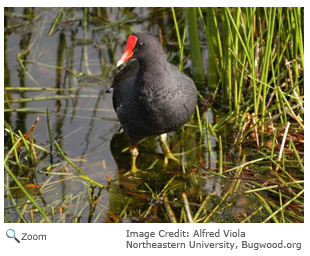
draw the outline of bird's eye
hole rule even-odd
[[[143,43],[139,43],[138,47],[139,45],[139,48],[141,48],[145,45]]]

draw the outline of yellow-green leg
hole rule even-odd
[[[167,137],[167,133],[165,133],[160,135],[160,144],[162,149],[165,156],[165,163],[167,166],[169,159],[175,161],[179,163],[179,160],[174,156],[170,150]]]
[[[132,147],[131,150],[131,168],[126,174],[125,172],[125,176],[128,175],[133,174],[139,171],[140,171],[136,166],[136,161],[137,157],[139,154],[139,153],[136,147]]]
[[[131,158],[132,156],[131,168],[130,172],[133,173],[137,172],[139,170],[136,166],[136,161],[137,157],[139,154],[139,153],[136,147],[132,147],[131,150]]]

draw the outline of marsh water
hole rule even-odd
[[[30,137],[35,145],[42,147],[45,151],[37,148],[37,161],[33,161],[27,152],[21,152],[20,159],[21,168],[17,168],[13,162],[10,166],[25,188],[45,211],[53,222],[154,222],[185,221],[182,193],[186,194],[190,207],[209,213],[219,203],[234,180],[222,178],[218,173],[218,141],[211,134],[201,133],[195,116],[189,123],[179,130],[169,134],[169,143],[172,150],[178,157],[180,163],[172,162],[164,165],[164,156],[159,145],[158,137],[150,137],[139,143],[139,154],[136,166],[142,171],[130,177],[123,175],[129,170],[131,162],[129,140],[122,130],[112,106],[112,93],[109,89],[113,77],[118,70],[115,65],[125,46],[128,33],[140,31],[150,31],[156,35],[160,35],[168,60],[178,66],[179,62],[179,50],[170,8],[7,8],[5,12],[5,125],[5,148],[8,152],[11,141],[10,126],[15,134],[27,134],[38,116],[39,120]],[[7,182],[5,188],[5,219],[10,222],[40,222],[44,220],[28,200],[26,196],[14,182]],[[229,199],[208,221],[221,222],[237,222],[254,212],[258,202],[250,195],[245,195],[236,191],[230,194]],[[225,153],[233,143],[234,137],[231,126],[221,132]],[[81,173],[64,159],[55,145],[55,140],[67,157],[79,168],[83,170],[92,182],[81,177]],[[191,65],[188,48],[186,45],[185,52],[184,72],[191,76]],[[204,113],[209,123],[213,124],[218,114],[208,107]],[[203,60],[206,67],[208,59],[207,44],[202,44]],[[228,160],[224,165],[226,169],[238,164]],[[252,221],[261,221],[261,214],[256,214]],[[207,205],[201,209],[204,199],[209,196]],[[178,18],[183,16],[181,8],[177,13]],[[202,91],[201,96],[206,98],[206,91]]]

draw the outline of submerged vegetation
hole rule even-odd
[[[9,8],[5,8],[5,58],[4,121],[5,149],[4,164],[5,222],[274,222],[304,222],[304,8],[273,8]],[[128,35],[137,30],[148,30],[159,36],[170,61],[194,79],[199,91],[199,102],[192,120],[183,128],[170,135],[170,145],[180,160],[180,164],[170,163],[166,167],[155,138],[149,138],[139,143],[140,153],[137,164],[141,172],[131,176],[125,175],[130,166],[129,142],[125,135],[118,132],[119,124],[114,113],[108,88],[116,71],[115,65]]]

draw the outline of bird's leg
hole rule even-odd
[[[139,154],[138,149],[137,151],[137,147],[133,146],[132,146],[130,151],[131,153],[131,167],[129,171],[124,174],[124,176],[131,175],[141,171],[141,170],[136,167],[136,161],[137,157]]]
[[[168,163],[168,159],[170,159],[174,161],[179,162],[179,160],[171,153],[168,142],[167,137],[167,133],[165,133],[160,135],[160,144],[162,149],[165,156],[165,165],[169,164]]]
[[[139,154],[139,153],[136,147],[133,146],[131,149],[131,158],[132,156],[131,168],[130,172],[133,173],[137,172],[139,170],[136,166],[136,159]]]

